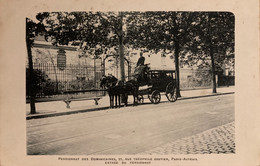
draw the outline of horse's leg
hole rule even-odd
[[[138,94],[136,93],[139,93],[135,91],[134,93],[133,91],[134,104],[135,106],[138,105],[137,98]]]
[[[114,101],[113,97],[114,98],[112,94],[111,93],[110,104],[111,108],[113,108],[113,99]]]
[[[115,94],[115,106],[117,109],[117,94]]]
[[[117,93],[116,97],[117,95],[117,102],[116,100],[117,106],[118,108],[119,106],[119,95]]]
[[[115,108],[115,102],[116,98],[115,100],[116,97],[114,93],[113,96],[113,103],[112,101],[113,105],[113,108]]]
[[[135,107],[136,103],[136,98],[134,93],[133,95],[133,104]]]
[[[128,102],[128,94],[126,93],[124,94],[125,98],[124,96],[125,100],[124,103],[125,101],[125,106],[127,106]]]
[[[114,99],[114,95],[111,94],[111,96],[110,103],[112,109],[114,105],[113,103]]]
[[[120,101],[119,103],[120,98],[118,93],[117,96],[117,107],[120,107]]]
[[[112,98],[111,94],[109,94],[109,96],[110,108],[112,108],[112,102],[111,104]]]
[[[119,109],[121,106],[121,99],[120,95],[122,94],[119,94],[118,97]]]
[[[137,105],[136,104],[135,97],[135,92],[132,90],[131,92],[133,96],[133,106]]]

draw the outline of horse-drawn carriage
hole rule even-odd
[[[138,94],[137,99],[138,103],[143,103],[144,101],[144,95],[147,95],[149,100],[154,104],[158,104],[161,100],[161,94],[165,94],[167,98],[170,102],[173,102],[177,100],[176,89],[176,87],[175,70],[169,70],[159,69],[161,70],[155,69],[149,69],[149,68],[145,71],[144,75],[144,79],[142,81],[138,81],[141,86],[139,86]]]
[[[101,80],[100,86],[107,89],[110,99],[110,107],[114,107],[121,106],[121,97],[123,97],[125,105],[127,105],[127,101],[128,95],[133,95],[134,101],[134,106],[138,103],[144,103],[144,96],[147,95],[150,101],[155,104],[159,103],[161,100],[161,94],[165,94],[167,98],[171,103],[177,100],[176,87],[175,70],[158,70],[150,69],[147,64],[136,69],[133,75],[135,78],[124,83],[113,76],[112,75],[108,76],[104,76]]]

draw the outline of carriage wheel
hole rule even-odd
[[[161,98],[160,91],[156,90],[154,91],[153,91],[150,97],[150,101],[155,104],[158,104],[160,102]]]
[[[177,93],[176,92],[177,90],[175,85],[174,82],[171,82],[167,85],[166,90],[166,95],[167,99],[171,102],[173,102],[177,100]]]
[[[138,104],[143,104],[144,103],[144,99],[143,95],[139,95],[138,94],[137,99]]]

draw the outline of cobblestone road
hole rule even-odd
[[[164,155],[169,154],[207,154],[214,153],[212,154],[225,153],[235,153],[235,142],[234,135],[235,131],[234,122],[232,122],[203,132],[190,137],[183,138],[173,142],[169,143],[163,145],[144,152],[140,153],[140,155],[155,154],[160,154]]]

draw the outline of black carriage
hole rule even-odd
[[[154,104],[158,104],[161,100],[161,94],[165,94],[167,98],[170,102],[175,102],[177,99],[176,91],[176,87],[175,70],[156,70],[148,69],[144,74],[144,79],[140,81],[139,79],[138,83],[139,82],[141,86],[139,88],[137,100],[139,104],[144,102],[144,95],[147,95],[149,100]]]

